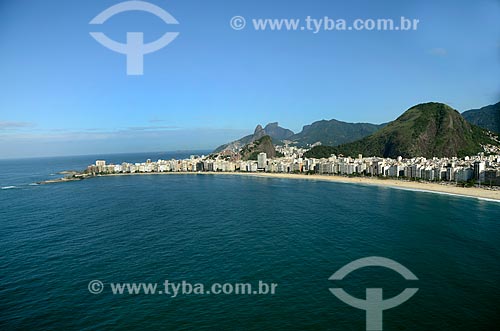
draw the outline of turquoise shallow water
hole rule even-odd
[[[419,292],[407,302],[384,313],[384,330],[497,330],[500,319],[500,249],[499,204],[480,200],[367,186],[324,182],[217,175],[130,176],[99,178],[78,182],[38,186],[27,185],[33,180],[59,170],[85,165],[86,159],[65,158],[32,160],[0,161],[0,182],[2,187],[17,186],[0,192],[0,330],[192,330],[365,330],[365,311],[353,308],[336,299],[327,289],[335,284],[328,280],[331,274],[347,263],[366,256],[381,256],[393,259],[408,267],[420,280],[410,284],[395,273],[381,268],[364,268],[350,275],[339,284],[353,295],[362,298],[366,287],[382,287],[386,296],[396,295],[407,287],[419,287]],[[272,296],[209,295],[205,296],[113,295],[107,287],[99,296],[88,293],[87,283],[95,278],[105,282],[139,282],[188,281],[193,283],[258,282],[278,283],[277,293]]]

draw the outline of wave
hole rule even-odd
[[[493,199],[480,197],[477,197],[478,201],[479,200],[491,202],[495,202],[500,203],[500,200]]]
[[[494,202],[500,203],[500,200],[482,197],[479,197],[471,195],[461,194],[446,192],[430,190],[413,188],[400,187],[392,186],[386,186],[389,188],[397,189],[401,190],[417,192],[426,193],[431,193],[443,195],[465,198],[469,198],[481,200],[483,201]]]
[[[10,189],[18,188],[15,186],[5,186],[0,188],[3,190]]]

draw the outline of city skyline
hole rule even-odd
[[[47,184],[81,180],[99,176],[147,174],[188,173],[262,174],[289,175],[306,175],[310,178],[324,178],[328,176],[367,178],[401,179],[405,181],[422,181],[426,183],[434,182],[442,184],[450,183],[458,187],[472,187],[478,184],[478,188],[483,184],[496,191],[492,185],[500,186],[500,149],[494,147],[488,151],[496,154],[485,155],[484,151],[475,156],[430,158],[420,157],[404,158],[400,156],[396,158],[382,157],[367,157],[360,154],[356,157],[331,154],[329,157],[318,158],[306,156],[308,149],[284,145],[276,147],[282,156],[268,158],[265,152],[259,153],[256,160],[247,160],[232,157],[216,155],[192,155],[188,158],[180,159],[160,159],[156,160],[148,159],[144,162],[127,162],[109,163],[105,160],[97,160],[82,171],[69,171],[62,173],[65,177],[44,181],[39,184]],[[450,193],[449,188],[434,187],[432,191]],[[451,192],[461,194],[469,193],[452,187]],[[376,181],[371,184],[381,184]],[[421,189],[426,189],[424,184]]]

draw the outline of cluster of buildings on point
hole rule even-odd
[[[88,175],[98,175],[128,173],[196,172],[245,172],[294,173],[351,176],[373,176],[389,178],[403,178],[411,180],[419,180],[464,183],[476,183],[488,185],[500,185],[500,155],[491,155],[485,156],[483,152],[475,156],[426,159],[422,157],[407,159],[400,157],[396,159],[376,157],[364,157],[360,154],[357,158],[332,155],[328,158],[317,159],[302,157],[308,149],[286,146],[276,146],[276,150],[285,156],[271,159],[264,153],[258,154],[257,160],[231,160],[224,157],[208,155],[192,155],[187,159],[175,160],[177,159],[150,161],[135,163],[108,164],[103,160],[98,160],[84,172]]]

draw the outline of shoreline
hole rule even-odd
[[[350,177],[323,175],[288,174],[286,173],[253,173],[231,172],[154,172],[150,173],[127,173],[103,174],[94,176],[95,177],[129,176],[144,175],[226,175],[268,178],[313,180],[353,184],[358,184],[383,187],[419,192],[440,194],[478,199],[495,202],[500,202],[500,190],[490,190],[474,187],[459,187],[451,185],[425,182],[416,182],[392,179],[383,179],[367,177]]]

